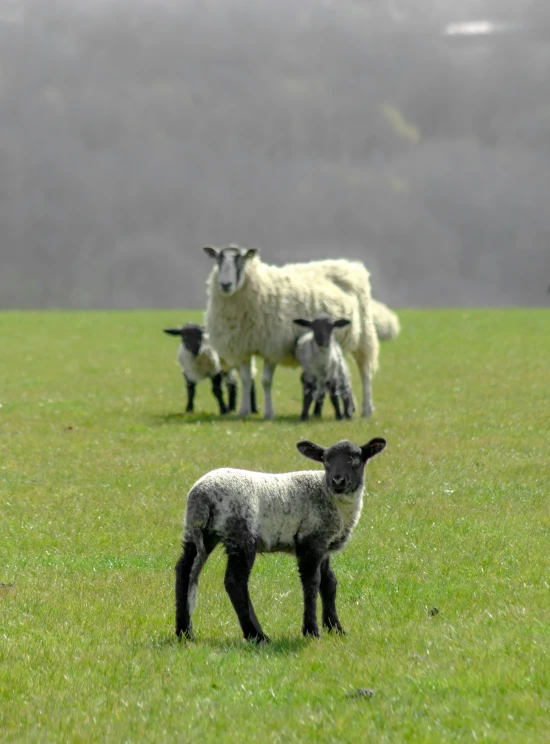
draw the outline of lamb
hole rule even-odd
[[[392,340],[398,336],[401,329],[399,319],[395,312],[390,309],[385,303],[372,298],[372,306],[374,323],[377,335],[380,341]]]
[[[205,252],[217,262],[207,281],[208,297],[205,324],[211,341],[222,357],[239,369],[243,387],[243,395],[239,415],[244,417],[250,413],[248,394],[251,379],[250,360],[254,354],[264,358],[262,381],[265,394],[264,417],[269,419],[274,417],[271,390],[273,375],[277,364],[297,366],[295,351],[297,331],[293,330],[292,320],[297,317],[313,317],[322,312],[329,313],[334,317],[347,317],[352,321],[346,330],[338,330],[338,339],[344,350],[349,350],[357,363],[361,379],[363,396],[361,415],[368,417],[373,411],[371,384],[378,362],[379,345],[373,318],[369,272],[362,263],[341,259],[288,264],[280,268],[263,263],[257,255],[257,249],[246,249],[233,244],[222,248],[204,247]]]
[[[178,360],[187,385],[187,393],[188,399],[186,412],[194,412],[194,400],[196,385],[205,378],[210,378],[212,382],[212,393],[219,403],[220,415],[236,410],[237,383],[233,370],[229,369],[225,370],[217,352],[210,344],[203,327],[194,323],[189,323],[173,328],[164,329],[164,333],[182,338],[178,353]],[[252,412],[257,412],[254,381],[252,378],[250,393],[250,404]],[[224,380],[227,388],[229,405],[225,405],[222,388],[222,380]]]
[[[184,528],[183,551],[175,567],[176,635],[193,639],[192,617],[196,604],[199,575],[213,549],[222,542],[228,557],[224,584],[239,621],[245,639],[260,642],[269,640],[259,624],[249,595],[248,581],[257,553],[284,552],[296,555],[303,592],[304,606],[302,630],[303,635],[319,637],[316,608],[318,592],[322,601],[322,622],[325,629],[344,633],[336,608],[336,578],[330,564],[330,555],[342,549],[349,539],[361,513],[365,480],[364,469],[367,462],[386,447],[386,439],[374,438],[361,447],[347,440],[342,440],[327,448],[306,440],[297,443],[298,450],[307,458],[323,463],[325,471],[315,470],[273,474],[229,468],[215,469],[202,476],[192,487],[188,495]]]
[[[328,392],[335,411],[336,418],[340,420],[344,417],[351,418],[355,409],[354,405],[350,372],[340,346],[333,336],[333,329],[348,326],[351,322],[343,317],[334,321],[329,314],[320,314],[311,321],[303,318],[294,319],[295,324],[312,329],[299,338],[296,345],[296,356],[302,368],[303,404],[301,420],[307,422],[312,399],[316,402],[315,414],[320,415],[324,395]],[[342,397],[344,412],[340,412],[339,397]]]

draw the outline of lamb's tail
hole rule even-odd
[[[372,298],[372,304],[373,318],[376,331],[379,340],[383,341],[392,340],[397,337],[401,329],[399,319],[395,312],[390,309],[387,305]]]
[[[188,593],[188,600],[189,614],[192,615],[196,607],[197,602],[198,582],[200,574],[207,560],[208,556],[204,543],[202,531],[201,529],[194,530],[193,541],[197,550],[195,558],[193,562],[189,576]]]

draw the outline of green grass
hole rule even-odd
[[[449,741],[550,742],[550,312],[545,310],[402,311],[402,337],[381,347],[381,368],[374,382],[375,415],[369,421],[335,422],[327,404],[323,422],[299,423],[300,393],[297,371],[277,369],[275,380],[276,421],[220,419],[206,382],[198,388],[196,414],[184,415],[184,386],[175,359],[177,343],[160,332],[166,324],[199,317],[191,312],[0,313],[0,583],[0,740],[4,742],[434,742]],[[373,436],[386,436],[389,446],[367,467],[367,497],[362,518],[347,548],[332,561],[339,580],[339,614],[348,635],[310,640],[301,638],[301,591],[293,558],[281,555],[257,557],[250,587],[258,616],[273,644],[257,647],[245,644],[223,586],[224,555],[216,550],[202,574],[195,623],[196,643],[179,643],[173,635],[173,568],[179,555],[186,491],[208,469],[224,465],[275,471],[309,468],[294,446],[301,437],[328,444],[345,437],[362,444]],[[346,695],[361,686],[374,690],[372,698],[357,700]]]

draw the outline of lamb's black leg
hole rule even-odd
[[[305,374],[301,374],[301,379],[303,394],[303,401],[301,417],[301,421],[307,421],[309,417],[309,411],[313,398],[313,387],[310,381],[306,378]]]
[[[246,551],[241,549],[228,551],[228,560],[224,583],[227,592],[238,617],[241,628],[245,639],[259,642],[270,640],[263,632],[255,614],[248,591],[248,581],[255,558],[255,551]]]
[[[258,413],[259,411],[257,406],[256,391],[255,381],[253,378],[251,381],[250,397],[251,409],[251,413]]]
[[[193,412],[194,408],[194,400],[196,384],[190,380],[185,376],[187,388],[187,403],[186,412]]]
[[[321,417],[322,413],[323,403],[324,403],[325,393],[323,392],[320,397],[316,399],[315,404],[314,411],[313,413],[314,417]]]
[[[344,417],[348,419],[352,418],[354,410],[354,406],[351,394],[347,393],[342,396],[344,412]]]
[[[302,584],[304,600],[304,610],[302,632],[305,635],[310,635],[316,637],[320,636],[317,620],[317,597],[319,592],[321,577],[320,566],[325,552],[318,550],[320,549],[310,542],[302,542],[296,541],[296,552],[298,563],[298,568]]]
[[[176,578],[175,587],[176,623],[176,634],[181,637],[193,638],[191,615],[188,598],[189,580],[191,570],[197,553],[197,549],[194,543],[186,542],[183,547],[183,552],[175,567]]]
[[[331,402],[334,408],[336,419],[340,420],[343,418],[342,413],[340,409],[339,399],[336,393],[336,385],[331,385],[329,392]]]
[[[237,384],[235,380],[232,376],[226,375],[226,385],[228,393],[228,411],[233,413],[236,409],[237,389]]]
[[[226,407],[223,399],[222,382],[222,376],[220,372],[212,377],[212,392],[218,402],[221,415],[226,414],[228,409]]]
[[[330,565],[330,559],[328,555],[322,562],[320,568],[320,592],[322,603],[322,618],[323,626],[330,631],[335,630],[340,633],[345,633],[341,625],[337,614],[336,605],[336,599],[337,581],[334,573]]]

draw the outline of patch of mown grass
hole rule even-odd
[[[375,414],[370,421],[335,422],[327,405],[323,422],[299,423],[300,393],[297,371],[277,369],[274,399],[278,420],[219,418],[207,383],[198,388],[196,414],[184,415],[184,388],[175,359],[177,343],[160,332],[166,324],[199,318],[193,312],[0,313],[0,670],[0,738],[4,741],[238,741],[265,742],[448,741],[549,742],[550,594],[549,562],[550,492],[549,312],[532,310],[402,311],[403,333],[397,341],[382,346],[381,369],[374,382]],[[362,517],[349,546],[333,560],[339,583],[339,611],[348,635],[312,641],[301,638],[301,592],[293,558],[284,555],[258,556],[250,582],[258,618],[274,642],[258,648],[244,643],[223,586],[224,556],[216,550],[203,572],[195,621],[197,643],[178,643],[173,634],[173,566],[178,558],[186,491],[205,470],[226,464],[274,472],[310,467],[295,449],[295,441],[308,437],[325,445],[344,437],[362,444],[373,436],[386,436],[389,447],[367,467],[368,495]],[[346,697],[362,686],[374,690],[372,697]]]

